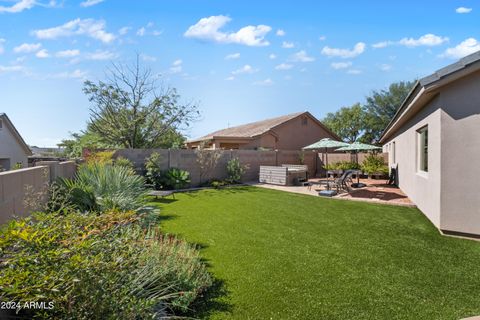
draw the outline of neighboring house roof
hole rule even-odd
[[[458,79],[480,70],[480,50],[463,58],[456,62],[436,71],[436,72],[417,81],[417,82],[392,119],[385,129],[380,139],[381,143],[385,142],[395,131],[400,120],[421,110],[437,91],[436,90]]]
[[[0,120],[4,120],[2,121],[8,126],[15,137],[19,143],[24,149],[26,151],[27,155],[32,155],[32,153],[29,147],[23,139],[11,121],[5,113],[0,113]]]
[[[275,134],[272,130],[277,127],[287,122],[300,116],[305,115],[311,118],[333,136],[338,139],[338,137],[313,116],[308,112],[298,112],[296,113],[290,114],[255,122],[228,128],[216,131],[199,138],[192,140],[186,142],[190,143],[221,138],[242,139],[251,139],[268,132]]]

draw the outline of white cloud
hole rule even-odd
[[[96,5],[104,1],[105,0],[87,0],[82,2],[81,1],[80,6],[84,7],[88,7]]]
[[[319,37],[320,42],[321,41],[325,41],[327,38],[327,37],[323,35]]]
[[[30,9],[36,5],[38,5],[37,4],[36,0],[19,0],[21,1],[17,1],[14,5],[10,6],[0,6],[0,13],[16,13],[21,12],[25,10]]]
[[[227,81],[231,81],[235,80],[235,77],[234,76],[230,76],[224,79]]]
[[[61,58],[70,58],[75,57],[79,55],[80,55],[80,51],[77,49],[73,49],[71,50],[65,50],[56,52],[55,56]]]
[[[254,82],[253,85],[262,86],[270,86],[274,84],[274,82],[269,78],[267,78],[267,79],[259,81]]]
[[[335,62],[331,63],[331,67],[338,70],[339,69],[345,69],[350,67],[351,65],[352,67],[352,62],[348,61],[349,62]]]
[[[390,41],[381,41],[383,42],[379,42],[372,45],[372,47],[377,49],[380,48],[384,48],[390,45],[394,44],[394,42]]]
[[[141,28],[137,30],[136,34],[139,36],[144,36],[146,32],[146,28],[145,27],[141,27]]]
[[[382,71],[390,71],[392,68],[392,66],[388,64],[380,64],[379,67]]]
[[[277,56],[274,54],[270,54],[269,57],[269,59],[273,59],[271,60],[276,59]]]
[[[36,57],[39,58],[46,58],[50,57],[50,56],[47,50],[45,49],[43,49],[41,50],[36,53]]]
[[[463,14],[470,13],[473,9],[471,8],[463,7],[459,7],[455,9],[456,13]]]
[[[282,44],[282,48],[288,48],[286,49],[294,48],[294,44],[291,42],[283,41]]]
[[[42,29],[33,31],[33,33],[37,38],[42,39],[56,39],[62,37],[68,37],[78,35],[85,35],[94,39],[99,40],[105,43],[109,43],[115,40],[115,36],[112,34],[105,31],[105,21],[101,20],[87,19],[82,19],[78,18],[59,26],[46,29]]]
[[[0,65],[0,74],[4,73],[13,72],[19,72],[24,71],[24,67],[22,66],[17,66],[19,65],[13,66],[4,66]]]
[[[230,54],[229,53],[226,57],[225,55],[225,60],[239,59],[240,57],[240,53],[234,53]]]
[[[232,72],[233,75],[242,74],[250,74],[254,73],[258,71],[258,69],[255,69],[251,66],[247,64],[248,65],[244,65],[243,67],[236,70]]]
[[[411,38],[405,38],[401,39],[398,43],[405,46],[409,47],[424,46],[435,46],[440,45],[450,40],[449,39],[448,37],[443,37],[432,34],[426,34],[417,39]]]
[[[279,28],[276,32],[276,35],[279,36],[285,36],[285,34],[286,34],[284,30],[280,29]]]
[[[54,74],[49,76],[49,78],[66,79],[85,79],[88,73],[88,72],[80,70],[81,69],[77,69],[71,72],[65,72]]]
[[[149,62],[153,62],[157,61],[157,58],[155,57],[144,54],[141,54],[140,56],[143,61]]]
[[[0,39],[0,54],[3,54],[5,50],[3,45],[6,41],[5,39],[1,38]]]
[[[474,38],[468,38],[456,46],[451,48],[446,49],[444,53],[440,56],[442,57],[446,57],[456,59],[458,59],[473,53],[480,50],[480,42],[478,41]]]
[[[291,60],[297,62],[310,62],[315,61],[315,58],[312,57],[307,54],[305,50],[302,50],[292,55]]]
[[[358,69],[349,69],[347,72],[348,74],[357,75],[362,73],[362,71]]]
[[[363,53],[365,50],[366,45],[362,42],[358,42],[354,47],[352,50],[347,49],[333,48],[326,46],[322,49],[321,53],[324,55],[332,57],[351,58],[355,57]]]
[[[178,59],[173,62],[171,67],[169,72],[174,74],[182,72],[182,67],[183,61],[180,59]]]
[[[292,64],[282,63],[276,66],[275,67],[276,70],[289,70],[293,68],[293,65]]]
[[[131,29],[131,27],[121,27],[123,28],[119,29],[118,33],[121,35],[124,35],[128,33]]]
[[[111,60],[117,57],[117,55],[109,50],[103,51],[98,50],[94,52],[87,55],[87,59],[92,60],[102,61],[105,60]]]
[[[13,51],[16,53],[28,53],[35,52],[41,48],[41,43],[24,43],[14,48]]]
[[[266,25],[250,26],[252,25],[246,26],[235,32],[223,32],[219,30],[232,20],[226,16],[220,15],[218,16],[212,16],[200,19],[197,23],[189,27],[187,31],[184,34],[185,37],[211,41],[219,43],[233,43],[251,46],[268,46],[269,42],[264,37],[271,31],[271,27]]]

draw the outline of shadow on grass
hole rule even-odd
[[[169,204],[178,201],[178,199],[172,198],[158,198],[152,197],[149,200],[150,203],[163,204]]]
[[[204,319],[208,318],[213,314],[218,312],[227,313],[231,313],[233,310],[233,305],[227,301],[226,297],[227,297],[229,293],[227,289],[224,281],[220,279],[214,279],[212,286],[208,289],[190,306],[191,310],[179,316],[191,317],[197,319]]]
[[[196,190],[191,190],[183,192],[181,193],[188,197],[192,197],[193,198],[198,196],[205,197],[209,197],[218,196],[219,192],[221,192],[221,194],[235,194],[249,192],[249,193],[253,192],[257,189],[256,188],[249,186],[244,185],[240,185],[236,186],[229,186],[217,188],[212,188]]]

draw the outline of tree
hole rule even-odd
[[[404,81],[391,84],[387,90],[373,91],[371,95],[366,98],[366,103],[364,109],[366,114],[365,123],[365,132],[361,140],[366,143],[378,143],[382,133],[395,114],[414,86],[416,81],[412,81],[402,82]]]
[[[343,107],[335,113],[328,113],[326,117],[322,121],[327,127],[335,133],[343,140],[347,142],[351,143],[357,140],[365,129],[365,113],[360,103],[356,103],[350,107]]]
[[[85,148],[92,150],[99,149],[103,149],[115,147],[115,146],[105,144],[102,140],[96,133],[88,132],[74,133],[71,134],[71,139],[65,139],[57,146],[65,148],[64,155],[71,158],[77,158],[82,156],[82,150]]]
[[[89,81],[85,81],[83,90],[93,105],[90,110],[90,119],[87,127],[87,131],[98,135],[103,143],[114,146],[119,146],[125,148],[152,148],[177,146],[185,141],[181,131],[199,116],[198,107],[193,103],[180,103],[180,97],[174,88],[165,88],[159,85],[158,79],[149,68],[140,67],[139,56],[137,55],[136,63],[132,66],[112,63],[112,67],[107,70],[106,81],[100,81],[96,83]]]

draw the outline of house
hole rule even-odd
[[[27,167],[28,163],[28,158],[31,154],[30,149],[5,113],[0,113],[0,170],[9,170],[17,164],[21,165],[23,167]]]
[[[301,112],[264,120],[219,130],[197,139],[186,142],[187,148],[196,149],[203,141],[209,148],[216,149],[245,149],[292,150],[299,150],[303,147],[324,138],[340,139],[336,135],[325,126],[309,112]]]
[[[445,233],[480,237],[480,167],[478,163],[480,159],[480,50],[426,77],[419,80],[385,130],[380,141],[383,145],[384,151],[389,153],[389,167],[397,167],[398,185],[437,228]]]

